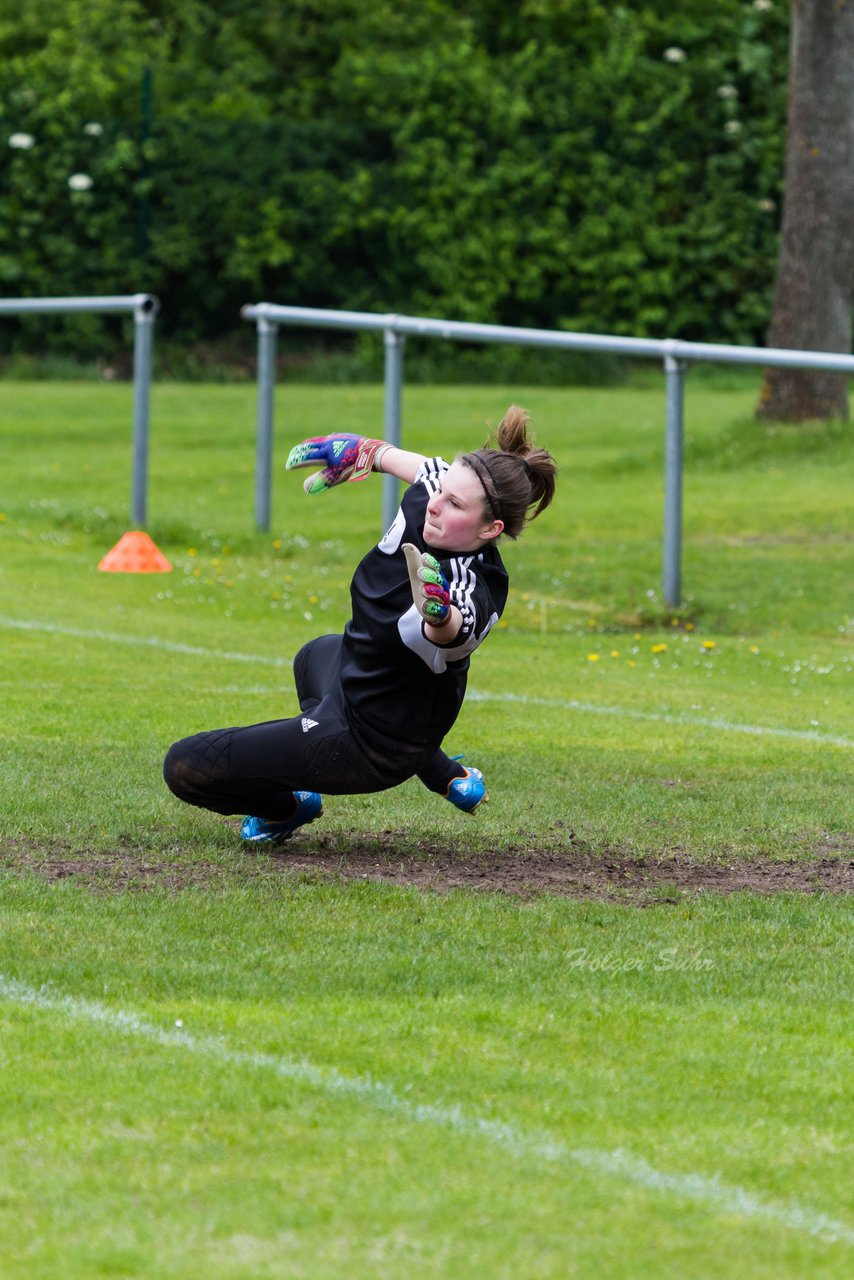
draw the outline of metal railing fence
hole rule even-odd
[[[399,315],[327,310],[261,302],[242,307],[242,318],[256,323],[258,344],[258,406],[257,413],[256,524],[260,531],[270,530],[273,418],[277,330],[280,325],[383,332],[385,337],[385,405],[384,438],[395,445],[401,445],[403,354],[406,335],[458,341],[510,344],[616,354],[662,360],[665,380],[665,431],[663,561],[662,585],[664,602],[676,608],[682,600],[682,540],[684,416],[684,380],[688,363],[695,361],[816,369],[854,374],[854,356],[833,353],[699,343],[672,339],[647,339],[480,324]],[[383,477],[383,531],[392,523],[398,506],[399,485],[393,476]]]
[[[131,485],[131,523],[142,528],[147,519],[148,448],[153,331],[154,321],[159,308],[159,301],[153,294],[139,293],[131,295],[76,297],[0,298],[0,316],[31,314],[56,314],[82,312],[97,313],[132,313],[134,318],[133,388],[133,455]]]

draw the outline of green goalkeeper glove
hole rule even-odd
[[[422,617],[427,623],[435,627],[442,627],[451,620],[451,606],[448,583],[437,560],[427,552],[419,552],[413,544],[406,543],[402,547],[406,561],[414,603]]]

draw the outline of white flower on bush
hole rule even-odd
[[[687,55],[684,49],[676,46],[671,46],[664,50],[663,57],[665,61],[675,64],[681,63],[686,60]]]
[[[82,173],[75,173],[70,176],[68,180],[68,186],[73,191],[80,192],[89,191],[93,185],[93,180],[88,174]]]
[[[776,208],[776,203],[773,199],[767,198],[763,198],[757,201],[757,207],[764,212],[774,212]]]
[[[24,132],[16,132],[9,137],[8,141],[8,145],[14,149],[26,150],[32,148],[35,143],[35,138],[31,135]]]
[[[753,8],[760,11],[769,11],[772,7],[772,0],[753,0]]]
[[[731,135],[735,135],[741,132],[742,128],[742,123],[738,120],[733,119],[725,122],[724,128],[726,133]]]
[[[732,84],[722,84],[717,89],[717,96],[723,99],[730,100],[738,98],[738,90],[736,86]]]
[[[84,124],[83,131],[86,135],[94,137],[100,137],[103,133],[103,125],[95,121]]]

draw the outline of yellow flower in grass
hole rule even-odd
[[[666,651],[668,647],[664,642],[651,646],[651,651],[655,654],[659,654]]]
[[[711,651],[715,649],[716,645],[715,641],[709,640],[704,640],[702,643],[702,648],[707,651]]]
[[[600,655],[594,652],[595,653],[587,653],[587,661],[591,662],[595,662],[599,661]]]

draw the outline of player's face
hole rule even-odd
[[[423,541],[433,548],[457,551],[474,551],[498,536],[503,528],[503,521],[493,519],[491,512],[486,514],[484,492],[476,473],[461,462],[454,462],[441,479],[441,489],[433,495],[427,505]]]

